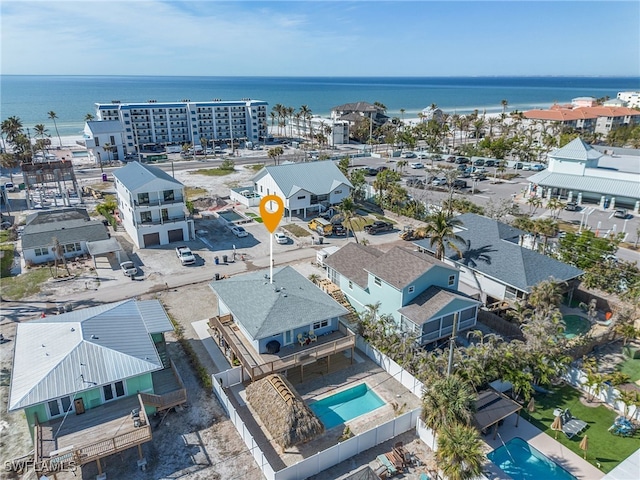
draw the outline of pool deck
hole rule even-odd
[[[498,430],[498,436],[494,439],[493,428],[487,435],[482,438],[486,446],[485,454],[500,447],[514,437],[520,437],[577,478],[581,480],[600,480],[606,475],[593,465],[558,442],[552,437],[541,431],[523,418],[519,418],[518,424],[516,428],[516,414],[506,418]],[[490,468],[484,468],[492,473],[486,478],[495,479],[509,479],[510,477],[489,462]]]

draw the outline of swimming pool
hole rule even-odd
[[[515,480],[536,480],[540,479],[549,480],[577,480],[575,477],[519,437],[515,437],[507,442],[506,444],[491,452],[487,456],[491,461],[503,471]]]
[[[386,404],[376,393],[363,383],[312,403],[309,406],[322,422],[327,430],[374,410]]]
[[[81,150],[79,151],[72,151],[72,156],[73,158],[88,157],[88,152],[85,150]]]
[[[565,328],[564,335],[567,339],[571,339],[577,336],[584,334],[590,330],[591,324],[588,319],[578,315],[564,315],[563,319],[565,323]]]

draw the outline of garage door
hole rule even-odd
[[[182,241],[184,240],[183,229],[177,229],[173,230],[169,230],[168,233],[168,237],[169,243]]]
[[[160,245],[160,234],[158,233],[154,233],[150,234],[147,234],[143,235],[143,238],[144,246],[147,247],[153,246]]]

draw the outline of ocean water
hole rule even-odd
[[[53,121],[48,118],[48,111],[56,111],[59,135],[81,135],[84,124],[84,118],[87,113],[95,114],[95,103],[108,103],[115,99],[124,102],[145,102],[152,99],[162,102],[186,100],[203,101],[214,99],[233,100],[248,98],[267,101],[271,107],[277,103],[296,108],[307,104],[313,114],[327,116],[333,107],[344,103],[362,101],[384,103],[390,116],[413,118],[425,107],[434,104],[449,113],[469,113],[475,109],[489,113],[502,112],[502,99],[508,100],[507,111],[526,110],[537,107],[545,108],[554,103],[569,103],[573,97],[587,96],[615,98],[619,91],[640,90],[640,77],[349,77],[197,77],[109,76],[13,76],[1,75],[0,80],[0,120],[15,115],[21,119],[25,128],[41,123],[46,125],[51,135],[55,136]]]

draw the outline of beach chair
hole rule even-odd
[[[575,435],[579,434],[588,426],[587,422],[578,419],[574,417],[567,408],[562,415],[562,430],[569,439],[573,438]]]
[[[311,342],[315,342],[317,341],[317,337],[312,329],[308,333],[308,337],[310,341]]]
[[[298,341],[301,347],[306,345],[306,339],[304,338],[302,333],[299,333],[297,336]]]

